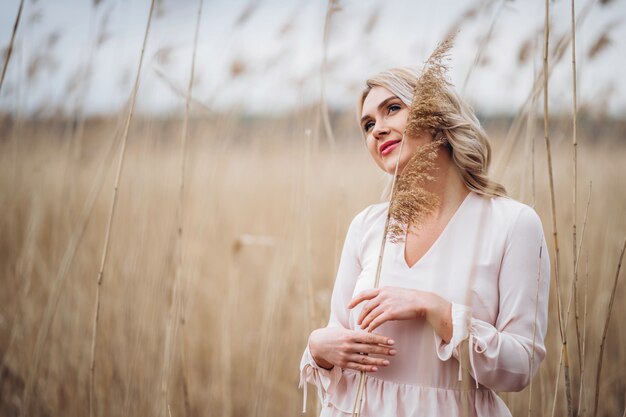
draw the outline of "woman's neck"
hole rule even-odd
[[[438,218],[447,214],[449,211],[454,210],[461,204],[470,191],[467,187],[458,169],[452,159],[449,151],[442,147],[435,161],[435,168],[431,173],[433,180],[428,182],[424,187],[427,191],[431,192],[439,198],[440,204],[433,214],[433,218]]]

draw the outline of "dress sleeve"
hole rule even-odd
[[[451,340],[447,344],[435,333],[437,352],[440,360],[448,360],[452,355],[459,361],[459,379],[461,375],[461,367],[468,369],[475,381],[496,391],[520,391],[527,386],[546,354],[544,342],[547,327],[548,303],[550,272],[550,261],[540,219],[534,210],[525,205],[518,215],[508,237],[499,275],[499,311],[495,325],[473,317],[471,308],[457,303],[452,303],[452,320],[453,334]]]
[[[349,311],[347,306],[352,297],[357,278],[361,271],[361,265],[358,253],[363,234],[363,220],[367,209],[355,216],[350,225],[346,237],[331,298],[330,315],[327,327],[341,327],[349,329]],[[321,367],[314,361],[307,342],[300,364],[300,379],[299,388],[303,388],[303,413],[306,413],[307,391],[307,383],[311,383],[317,386],[318,397],[324,405],[328,405],[328,398],[335,388],[342,375],[342,368],[335,366],[329,370]]]

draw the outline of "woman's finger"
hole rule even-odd
[[[353,345],[351,350],[354,352],[370,354],[386,355],[391,356],[395,355],[397,352],[397,350],[391,347],[382,346],[369,344],[363,344],[357,343]]]
[[[380,301],[376,297],[369,302],[365,305],[359,316],[356,323],[360,325],[364,318],[375,308],[379,305],[380,305]]]
[[[384,312],[376,317],[368,326],[366,330],[369,332],[373,331],[378,327],[387,321],[392,319],[391,314],[388,312]]]
[[[358,294],[352,299],[348,305],[349,309],[353,308],[361,302],[375,297],[379,293],[380,289],[378,288],[374,288],[370,289],[367,289]]]
[[[353,341],[359,343],[375,345],[385,345],[392,346],[395,342],[394,340],[387,337],[383,335],[375,334],[368,333],[360,331],[354,331],[353,334]]]
[[[347,368],[354,369],[359,371],[372,372],[376,372],[378,369],[378,367],[371,365],[364,365],[359,363],[353,362],[348,362],[345,367]]]
[[[348,362],[352,362],[357,363],[364,365],[379,366],[388,366],[390,362],[386,359],[382,358],[376,358],[365,355],[355,354],[347,356]]]
[[[371,322],[376,318],[385,312],[383,307],[379,305],[374,309],[364,318],[360,324],[359,324],[362,329],[366,329]]]

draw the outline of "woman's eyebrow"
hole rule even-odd
[[[391,96],[381,102],[377,107],[378,111],[379,110],[382,108],[390,101],[399,97],[396,96]],[[371,116],[367,115],[366,115],[361,118],[361,124],[367,119]]]

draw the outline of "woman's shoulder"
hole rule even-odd
[[[362,226],[370,225],[386,215],[389,206],[389,202],[382,202],[380,203],[370,204],[354,216],[352,223],[358,224]]]
[[[540,217],[534,208],[513,198],[500,196],[496,197],[481,197],[488,200],[491,208],[492,217],[494,220],[502,223],[503,228],[510,230],[514,228],[531,229],[543,229],[542,222]]]

